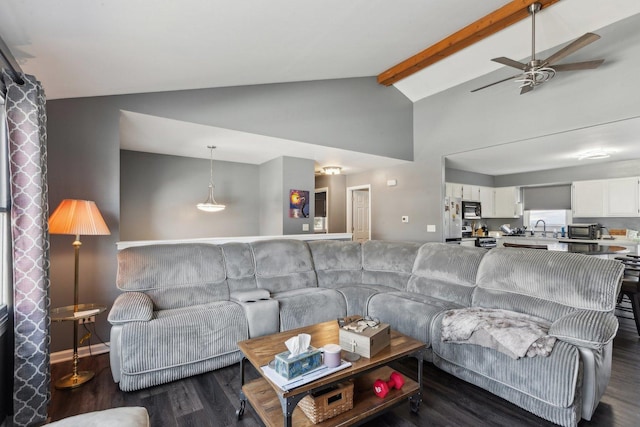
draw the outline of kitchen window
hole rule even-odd
[[[571,210],[558,209],[554,210],[525,210],[523,217],[523,225],[527,226],[527,230],[543,232],[543,227],[542,223],[539,223],[538,227],[535,227],[536,221],[543,220],[546,225],[546,230],[548,233],[554,230],[560,232],[562,227],[565,227],[565,231],[567,230],[567,226],[572,223],[572,217]]]

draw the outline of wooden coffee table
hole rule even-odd
[[[422,391],[422,368],[425,344],[419,341],[395,331],[391,331],[391,341],[389,346],[370,359],[362,357],[347,368],[288,391],[282,390],[265,376],[261,368],[273,360],[276,354],[286,350],[284,342],[288,339],[301,333],[311,334],[311,345],[319,349],[327,344],[340,342],[337,321],[330,321],[315,325],[239,342],[238,346],[244,356],[240,363],[242,388],[240,399],[240,407],[237,411],[238,418],[242,417],[247,399],[266,426],[346,426],[364,421],[408,398],[411,410],[417,413],[421,401]],[[297,406],[298,402],[305,396],[313,392],[350,379],[354,380],[354,408],[318,424],[313,424]],[[388,364],[406,356],[411,356],[417,359],[418,367],[416,380],[405,377],[405,383],[401,390],[394,389],[384,398],[377,397],[373,390],[373,384],[376,379],[388,380],[392,371]],[[260,374],[260,378],[245,384],[245,363],[247,359]]]

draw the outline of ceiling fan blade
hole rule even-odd
[[[522,86],[521,90],[520,95],[524,94],[533,90],[534,86],[532,85],[524,85],[526,86]]]
[[[552,67],[556,72],[567,71],[581,70],[590,69],[594,69],[600,66],[604,62],[604,58],[600,60],[594,60],[582,62],[569,63],[563,64],[559,64]]]
[[[506,81],[511,80],[517,77],[519,77],[522,75],[520,74],[512,76],[511,76],[495,82],[489,84],[475,89],[473,90],[470,91],[472,92],[476,92],[489,87]]]
[[[542,62],[546,65],[551,65],[580,49],[597,40],[601,37],[597,34],[591,33],[587,33],[582,36],[563,48],[558,51]]]
[[[504,57],[500,57],[496,58],[493,58],[492,61],[508,66],[516,68],[524,71],[526,69],[527,65],[523,63]]]

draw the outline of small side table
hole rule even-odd
[[[93,378],[95,374],[93,371],[78,371],[78,320],[85,319],[97,315],[106,311],[106,306],[95,304],[79,304],[76,306],[72,305],[63,307],[55,308],[50,311],[51,320],[56,322],[69,321],[74,321],[73,356],[73,372],[59,379],[55,384],[56,389],[67,389],[77,387],[87,382]]]

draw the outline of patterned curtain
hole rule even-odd
[[[11,178],[11,220],[13,255],[13,299],[14,336],[13,421],[15,426],[41,425],[47,418],[47,407],[50,397],[49,346],[50,337],[49,330],[50,325],[48,212],[46,128],[45,95],[40,83],[32,76],[23,75],[24,84],[15,83],[6,72],[3,76],[6,93],[5,99],[9,145],[9,166]]]

